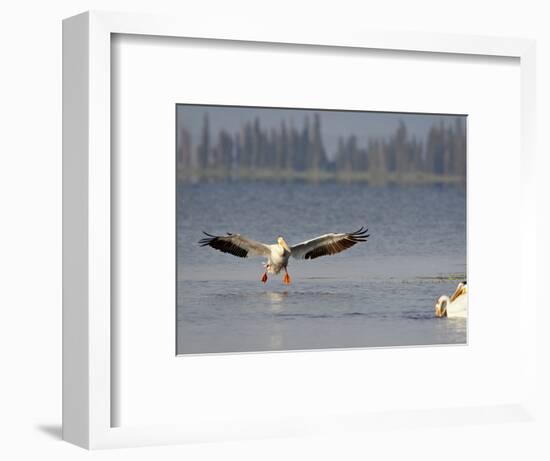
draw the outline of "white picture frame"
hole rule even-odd
[[[190,425],[134,425],[113,427],[112,399],[117,391],[111,382],[120,365],[111,353],[112,298],[111,279],[111,186],[111,42],[113,34],[131,34],[145,36],[178,37],[263,43],[298,44],[315,47],[360,48],[394,51],[510,57],[519,59],[521,76],[521,134],[520,235],[522,276],[518,285],[521,308],[521,335],[518,346],[526,367],[522,374],[523,390],[533,388],[535,381],[535,267],[537,247],[534,237],[536,205],[534,181],[535,163],[535,44],[532,40],[520,39],[402,32],[364,31],[312,32],[308,30],[269,28],[252,25],[246,30],[228,24],[225,30],[214,29],[206,23],[190,23],[182,19],[132,14],[89,12],[65,20],[63,24],[63,439],[86,448],[106,448],[158,444],[183,443],[188,441],[244,438],[329,431],[344,426],[366,431],[382,418],[388,426],[409,427],[432,424],[434,420],[464,423],[482,421],[520,420],[531,416],[536,406],[533,392],[522,391],[521,399],[506,405],[440,409],[426,408],[423,412],[391,409],[373,414],[358,413],[341,419],[329,416],[318,428],[293,420],[262,425],[248,424],[224,433],[214,428],[206,437],[190,433]]]

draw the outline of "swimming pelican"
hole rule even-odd
[[[209,246],[220,251],[244,258],[251,256],[259,256],[266,257],[265,270],[261,278],[261,282],[267,282],[268,274],[277,274],[284,269],[285,273],[282,281],[286,284],[291,284],[291,279],[287,270],[288,261],[290,256],[299,259],[314,259],[326,255],[333,255],[349,248],[360,242],[366,241],[369,236],[368,230],[362,227],[358,231],[347,233],[330,233],[300,243],[289,247],[283,237],[279,236],[276,244],[266,244],[258,242],[238,234],[229,233],[225,236],[217,236],[202,232],[207,236],[199,241],[200,246]]]
[[[466,318],[468,307],[467,284],[465,280],[464,282],[459,283],[455,291],[450,298],[445,295],[439,298],[435,306],[435,316],[438,317],[461,318]]]

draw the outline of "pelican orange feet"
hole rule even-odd
[[[261,280],[264,283],[266,283],[268,279],[267,273],[265,272],[264,272],[262,277]]]
[[[283,277],[283,283],[288,285],[289,284],[291,283],[291,278],[288,273],[288,272],[285,271],[285,275]]]

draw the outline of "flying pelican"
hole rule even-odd
[[[439,298],[435,306],[435,316],[438,317],[461,318],[466,318],[468,308],[467,285],[466,281],[459,283],[455,291],[450,298],[445,295]]]
[[[360,242],[366,241],[369,236],[368,230],[362,227],[358,231],[347,233],[330,233],[300,243],[289,247],[283,237],[279,236],[276,244],[266,244],[258,242],[238,234],[229,233],[225,236],[217,236],[202,232],[207,236],[198,241],[202,247],[209,246],[220,251],[244,258],[251,256],[257,256],[266,257],[265,270],[261,278],[261,282],[267,282],[268,274],[277,274],[284,269],[285,273],[282,281],[286,284],[291,284],[291,279],[287,270],[288,261],[290,256],[299,259],[314,259],[326,255],[333,255],[349,248]]]

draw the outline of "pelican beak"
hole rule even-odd
[[[457,287],[457,288],[450,298],[450,302],[452,302],[456,299],[463,294],[464,294],[467,292],[467,288],[461,282]]]
[[[290,253],[291,251],[286,242],[283,238],[281,238],[281,242],[280,243],[283,248],[288,252]]]

